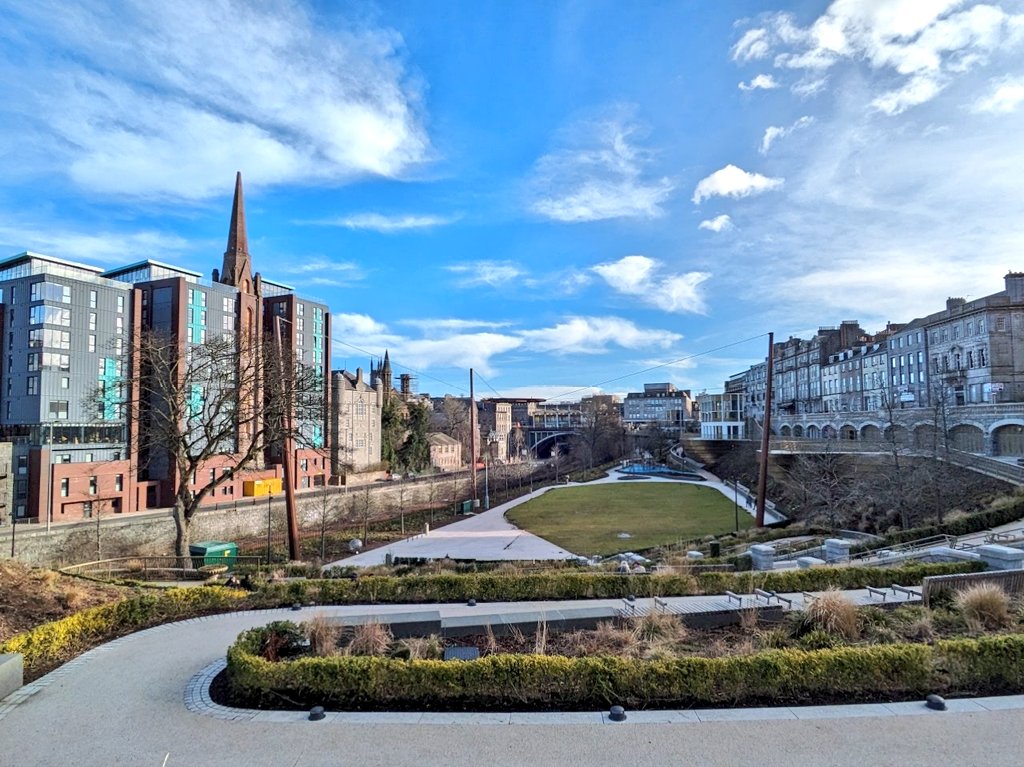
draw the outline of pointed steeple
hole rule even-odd
[[[224,256],[222,269],[220,274],[221,282],[238,288],[245,293],[252,293],[252,276],[248,246],[241,172],[237,172],[236,181],[227,246]]]
[[[380,373],[381,380],[383,383],[385,401],[389,400],[393,387],[393,379],[388,349],[385,353]]]

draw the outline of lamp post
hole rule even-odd
[[[738,481],[735,477],[733,480],[734,486],[734,503],[735,525],[735,531],[738,535],[739,529],[739,523],[738,500]]]
[[[46,466],[46,504],[45,510],[46,514],[46,530],[48,534],[51,530],[52,518],[52,499],[51,495],[52,473],[52,420],[46,421],[47,429],[46,456],[47,463]]]
[[[273,495],[268,493],[267,531],[266,557],[268,569],[269,569],[271,561],[271,535],[272,513],[272,505]]]
[[[484,465],[485,481],[485,486],[484,509],[488,510],[490,506],[489,489],[489,476],[488,472],[489,460],[485,457]]]

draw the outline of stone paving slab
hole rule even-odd
[[[711,709],[693,711],[699,722],[730,722],[784,719],[797,719],[796,715],[788,707],[770,708],[760,707],[762,708]]]

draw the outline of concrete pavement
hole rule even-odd
[[[832,765],[1017,765],[1021,763],[1024,696],[963,701],[944,713],[929,712],[918,703],[879,706],[823,707],[676,712],[631,712],[626,724],[610,724],[597,714],[542,715],[529,712],[485,716],[452,714],[334,715],[316,723],[293,713],[231,711],[229,720],[195,706],[195,678],[223,658],[225,650],[241,630],[277,619],[307,620],[312,614],[353,615],[365,606],[232,613],[162,626],[116,640],[86,654],[26,688],[14,706],[7,698],[0,707],[0,749],[3,764],[45,766],[165,765],[171,767],[378,765],[474,765],[525,764],[548,765],[749,765],[789,767]],[[410,606],[373,607],[374,612],[408,611]],[[463,605],[436,606],[458,612],[473,610]],[[185,704],[188,690],[192,690],[192,711]]]

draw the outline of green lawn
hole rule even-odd
[[[696,485],[677,483],[622,482],[551,490],[538,498],[513,508],[506,515],[510,522],[579,555],[609,554],[646,548],[711,534],[721,534],[735,530],[734,503],[716,490]],[[739,519],[741,529],[753,526],[752,516],[740,509]],[[619,539],[619,533],[627,533],[632,537]]]

